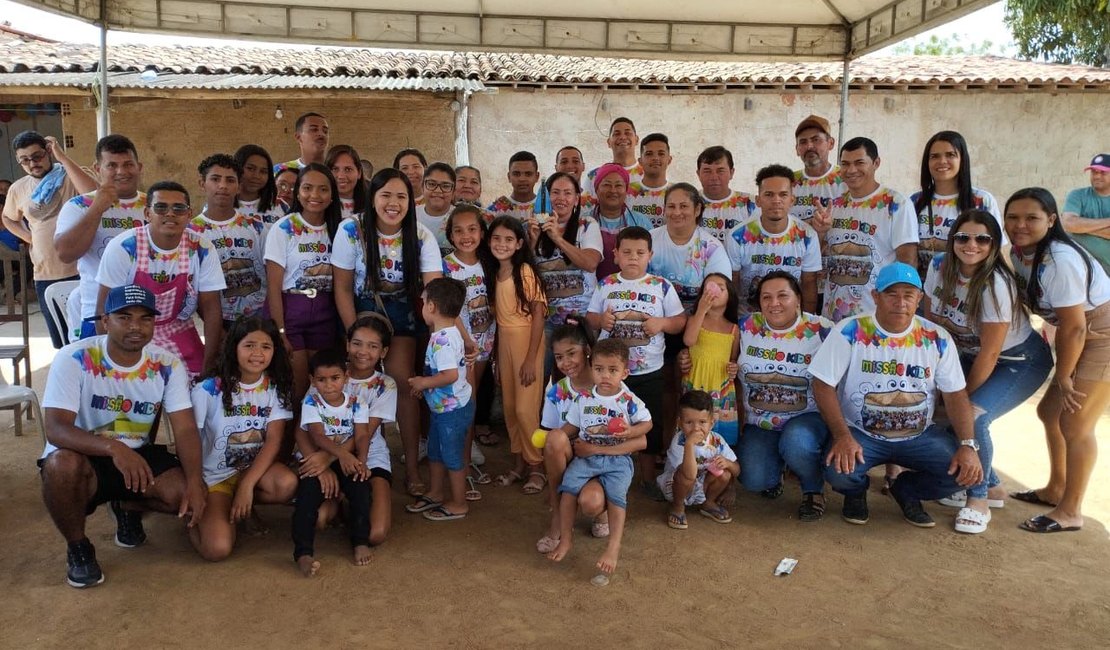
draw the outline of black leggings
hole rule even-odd
[[[325,499],[323,495],[319,479],[315,477],[305,477],[300,479],[296,494],[296,500],[292,520],[292,532],[295,560],[305,555],[314,555],[314,543],[318,511]],[[340,490],[347,498],[349,507],[348,514],[348,525],[352,547],[361,545],[369,546],[370,518],[370,481],[358,482],[344,474],[337,459],[332,463],[330,468],[338,478]]]

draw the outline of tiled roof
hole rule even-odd
[[[684,61],[473,52],[450,53],[326,47],[295,49],[181,46],[120,45],[109,49],[109,70],[115,72],[139,72],[148,69],[175,75],[274,75],[288,77],[360,77],[468,79],[487,85],[544,85],[567,86],[613,85],[641,86],[794,85],[838,85],[842,68],[839,62],[766,62]],[[1110,69],[1023,61],[994,56],[866,57],[851,63],[852,85],[941,86],[980,85],[1046,85],[1110,87]],[[99,56],[95,45],[29,42],[0,35],[0,73],[95,72]]]

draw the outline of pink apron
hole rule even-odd
[[[136,256],[137,260],[134,283],[151,291],[155,296],[156,309],[161,313],[156,320],[152,342],[179,356],[185,363],[190,375],[197,375],[203,370],[204,348],[199,335],[191,317],[184,320],[178,317],[189,297],[196,298],[195,288],[190,281],[190,244],[184,233],[176,253],[177,273],[169,283],[160,282],[150,275],[151,252],[148,229],[144,226],[136,229]]]

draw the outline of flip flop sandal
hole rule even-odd
[[[553,537],[549,535],[546,535],[539,539],[536,544],[536,551],[542,554],[547,554],[552,552],[557,548],[560,541],[560,537]]]
[[[452,521],[462,519],[466,517],[468,513],[453,513],[449,511],[442,505],[438,505],[422,513],[422,516],[429,521]]]
[[[1039,515],[1021,523],[1019,527],[1027,531],[1037,533],[1046,533],[1073,532],[1081,530],[1082,526],[1063,526],[1053,519],[1044,515]]]
[[[1049,507],[1055,507],[1059,504],[1052,503],[1045,500],[1040,497],[1035,489],[1025,491],[1010,493],[1010,497],[1023,502]]]
[[[545,474],[541,472],[530,472],[528,475],[529,481],[524,484],[522,488],[522,492],[527,495],[534,495],[543,492],[547,485],[547,479]],[[532,478],[538,476],[540,480],[538,481],[533,481]]]
[[[992,517],[990,513],[983,514],[971,508],[963,507],[958,512],[954,522],[954,531],[967,534],[979,534],[985,532]]]
[[[687,517],[685,513],[680,514],[674,513],[668,513],[667,525],[673,529],[680,530],[684,530],[688,529]]]
[[[492,483],[493,479],[489,474],[485,472],[476,464],[471,464],[470,467],[472,473],[472,477],[475,483],[479,485],[486,485]]]
[[[516,471],[510,471],[495,478],[493,483],[499,487],[507,487],[512,485],[521,480],[522,476]]]
[[[482,494],[475,486],[475,479],[471,477],[466,477],[468,488],[464,494],[465,501],[478,501],[482,499]]]
[[[717,523],[724,524],[731,523],[733,519],[728,511],[721,507],[715,508],[700,508],[698,512],[702,515],[712,520]]]
[[[414,503],[406,505],[405,508],[406,512],[413,514],[421,513],[441,506],[441,503],[435,501],[421,494]]]
[[[608,522],[600,522],[595,520],[591,525],[591,535],[595,538],[607,538],[610,534],[610,528]]]

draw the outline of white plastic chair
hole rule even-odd
[[[5,378],[0,373],[0,409],[13,409],[15,420],[15,436],[22,436],[22,407],[29,404],[33,411],[34,419],[38,423],[43,442],[46,442],[44,422],[38,397],[34,390],[26,386],[8,384]]]
[[[48,309],[62,337],[63,345],[70,343],[74,340],[74,329],[69,323],[67,308],[69,298],[80,285],[80,280],[68,280],[55,283],[46,288],[44,299],[47,304],[42,306]]]

